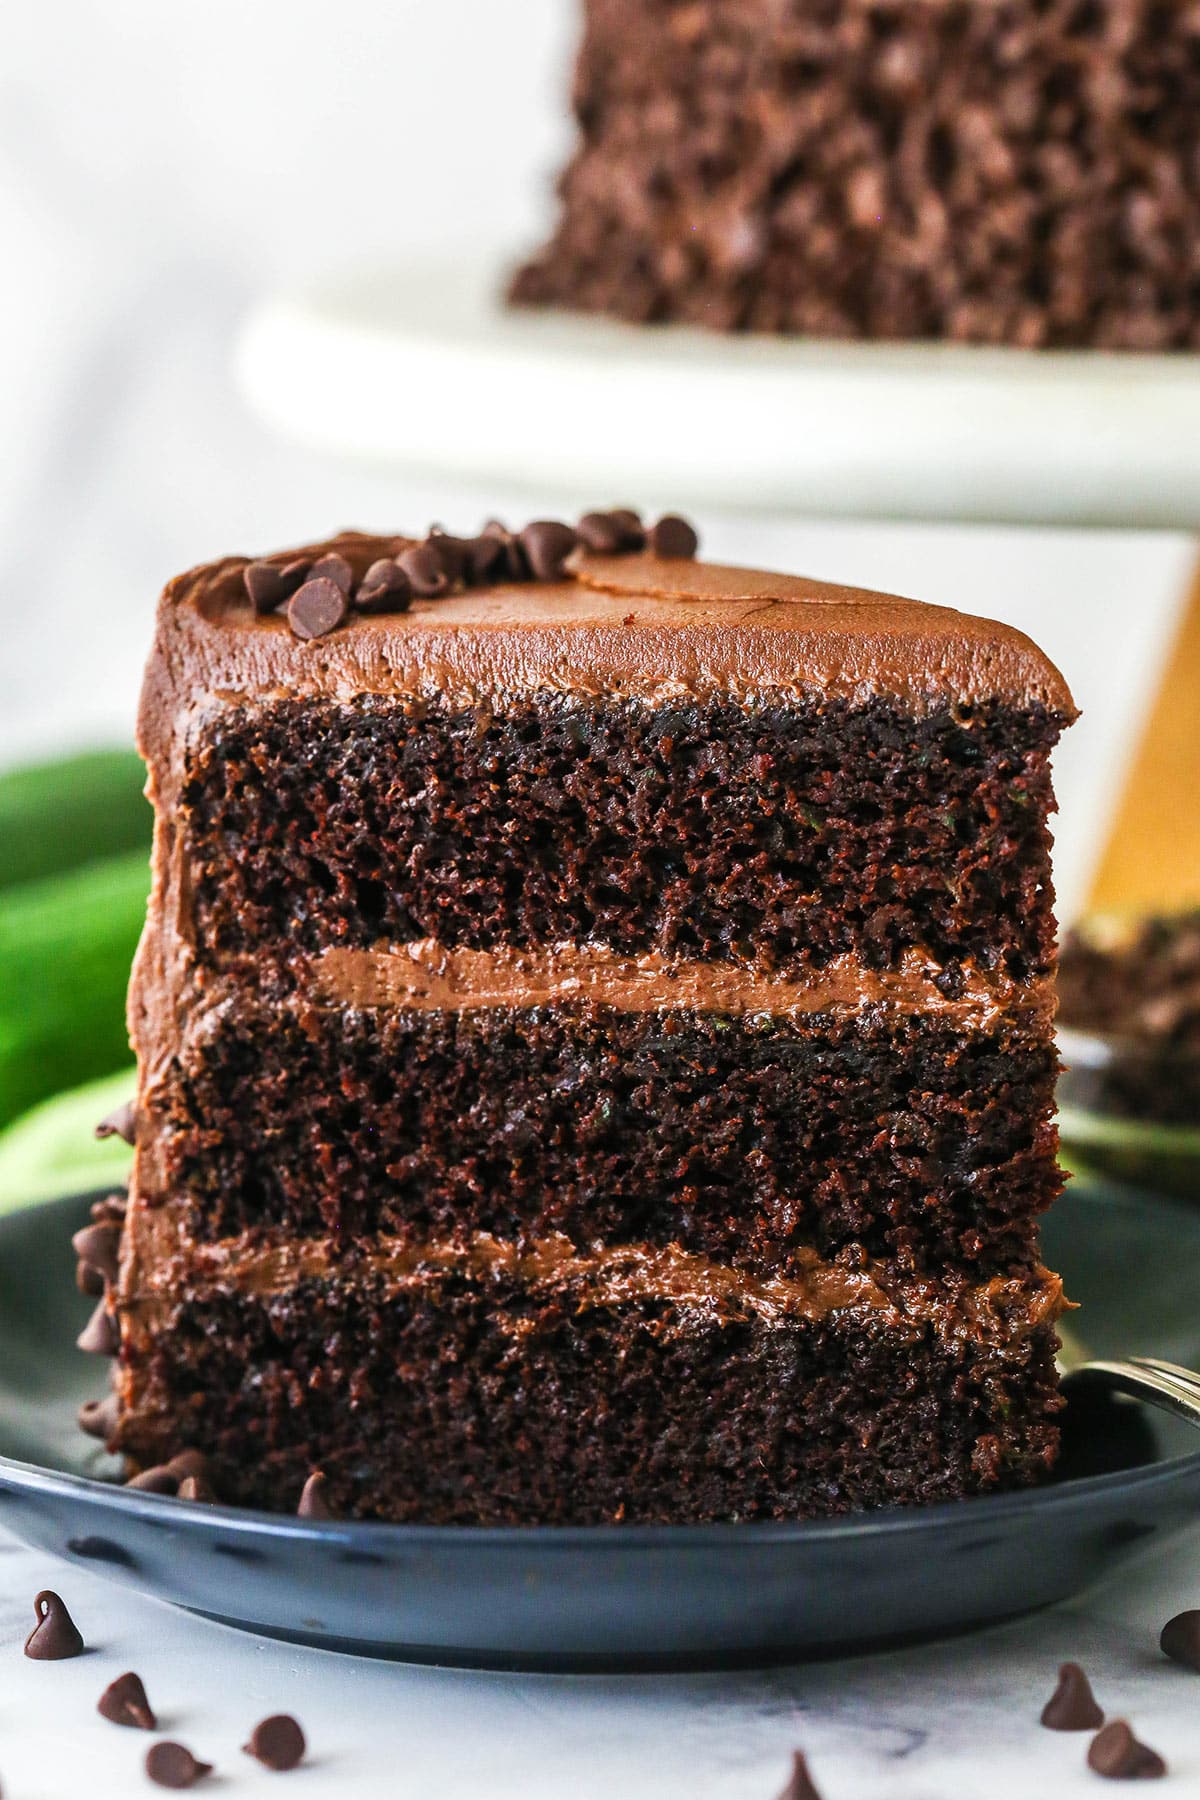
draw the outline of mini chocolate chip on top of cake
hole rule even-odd
[[[354,534],[252,561],[232,556],[171,582],[161,602],[139,725],[157,817],[154,889],[129,1004],[140,1068],[135,1166],[122,1240],[84,1243],[120,1340],[114,1403],[87,1420],[168,1495],[190,1476],[225,1501],[326,1518],[502,1523],[791,1518],[1019,1487],[1044,1475],[1056,1456],[1058,1280],[1040,1262],[1037,1219],[1061,1187],[1055,1152],[1049,753],[1075,709],[1060,675],[1021,633],[943,607],[697,560],[692,526],[619,508],[513,529],[494,520],[473,537]]]

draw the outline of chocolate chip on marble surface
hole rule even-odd
[[[810,1774],[805,1756],[797,1750],[793,1755],[793,1764],[791,1776],[787,1784],[778,1796],[778,1800],[822,1800]]]
[[[145,1759],[146,1774],[150,1780],[160,1786],[172,1789],[187,1789],[212,1772],[213,1765],[200,1761],[184,1746],[170,1741],[163,1741],[151,1747]]]
[[[311,640],[327,634],[342,624],[347,614],[348,606],[347,594],[338,584],[326,577],[306,580],[289,601],[287,614],[288,622],[294,634],[303,640]]]
[[[526,526],[519,535],[534,578],[541,581],[556,581],[563,577],[566,560],[579,543],[578,534],[569,526],[558,520],[536,520]]]
[[[314,1471],[305,1482],[297,1508],[298,1518],[320,1521],[332,1520],[336,1516],[329,1502],[327,1477],[320,1471]]]
[[[323,579],[332,581],[349,598],[353,585],[353,570],[348,560],[338,552],[330,552],[317,559],[308,570],[307,580]]]
[[[37,1594],[34,1604],[37,1623],[24,1644],[24,1653],[29,1659],[50,1661],[65,1660],[80,1655],[85,1648],[83,1639],[61,1597],[50,1589]]]
[[[620,524],[610,513],[592,512],[583,516],[579,521],[576,529],[580,541],[587,550],[595,554],[610,555],[618,553],[624,545],[624,535]]]
[[[78,1409],[77,1418],[79,1426],[85,1434],[104,1441],[111,1437],[116,1428],[120,1412],[120,1403],[117,1395],[112,1393],[99,1400],[86,1402]]]
[[[121,1227],[115,1222],[96,1222],[75,1233],[72,1239],[72,1246],[80,1261],[99,1272],[107,1281],[115,1282],[117,1276]]]
[[[412,588],[408,578],[393,559],[383,557],[370,565],[353,596],[354,605],[362,612],[401,612],[407,610],[412,601]]]
[[[1159,1778],[1166,1774],[1166,1764],[1158,1754],[1137,1739],[1128,1723],[1123,1720],[1114,1720],[1099,1731],[1089,1747],[1087,1758],[1088,1767],[1101,1776],[1112,1779],[1136,1779]]]
[[[157,1730],[157,1719],[150,1705],[143,1682],[135,1672],[129,1671],[116,1678],[103,1692],[97,1704],[97,1711],[107,1720],[121,1726],[145,1730]]]
[[[266,1767],[279,1772],[295,1769],[303,1759],[306,1748],[305,1736],[298,1722],[289,1715],[274,1715],[263,1720],[256,1725],[243,1749]]]
[[[695,558],[699,545],[698,534],[688,521],[676,515],[665,515],[654,524],[649,533],[649,545],[654,555],[663,559],[689,560]]]
[[[1060,1667],[1057,1687],[1045,1705],[1040,1716],[1041,1724],[1050,1729],[1062,1731],[1093,1730],[1104,1723],[1104,1713],[1095,1700],[1087,1677],[1080,1665],[1073,1662],[1065,1662]]]
[[[409,580],[413,594],[421,598],[435,598],[447,594],[452,584],[451,577],[435,543],[427,541],[407,548],[396,559],[398,566]]]
[[[105,1140],[115,1136],[120,1138],[127,1144],[132,1146],[135,1142],[136,1128],[136,1109],[134,1101],[130,1100],[119,1107],[96,1125],[94,1134],[97,1139]]]
[[[1159,1641],[1162,1653],[1171,1660],[1200,1672],[1200,1610],[1184,1610],[1170,1619],[1162,1629]]]
[[[77,1347],[86,1354],[105,1356],[115,1356],[120,1346],[119,1331],[114,1317],[103,1300],[96,1307],[87,1324],[79,1334],[76,1340]]]

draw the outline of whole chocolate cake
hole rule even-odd
[[[580,143],[560,182],[561,217],[551,242],[515,279],[516,301],[610,313],[635,321],[685,321],[721,329],[889,339],[946,338],[996,344],[1152,350],[1200,346],[1200,10],[1192,0],[585,0],[585,31],[573,88]]]
[[[1038,1216],[1057,1194],[1049,752],[1074,709],[1058,671],[1018,632],[949,610],[791,577],[701,564],[687,523],[618,512],[467,539],[346,536],[256,562],[233,557],[178,578],[163,596],[139,725],[157,817],[153,894],[129,1003],[140,1068],[134,1177],[123,1226],[112,1207],[78,1241],[86,1282],[104,1287],[89,1342],[114,1352],[115,1394],[86,1420],[161,1486],[202,1479],[223,1499],[282,1509],[315,1504],[357,1517],[470,1523],[783,1518],[960,1495],[1033,1481],[1054,1461],[1059,1283],[1039,1262]]]

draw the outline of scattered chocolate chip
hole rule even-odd
[[[608,516],[617,526],[622,535],[620,548],[625,551],[635,551],[643,548],[646,541],[646,533],[641,517],[634,509],[618,507],[610,510]]]
[[[263,615],[273,612],[287,599],[291,591],[287,586],[282,569],[269,561],[256,561],[248,564],[243,571],[243,582],[246,593],[256,613]]]
[[[105,1283],[102,1273],[90,1265],[81,1261],[76,1264],[76,1285],[79,1292],[88,1297],[97,1297],[105,1293]]]
[[[507,567],[506,541],[495,532],[485,531],[476,537],[463,541],[464,559],[464,576],[469,584],[479,585],[503,575]]]
[[[37,1595],[34,1603],[37,1623],[27,1639],[24,1648],[26,1657],[36,1660],[65,1660],[81,1654],[84,1649],[84,1641],[60,1596],[52,1591],[44,1590]]]
[[[699,546],[698,535],[690,523],[677,515],[666,515],[653,526],[649,534],[649,545],[654,555],[663,559],[689,560],[695,557]]]
[[[109,1440],[115,1431],[120,1412],[120,1404],[117,1394],[111,1393],[102,1399],[85,1403],[78,1409],[77,1418],[80,1428],[88,1435],[101,1440]]]
[[[102,1222],[90,1225],[75,1233],[72,1239],[72,1247],[81,1261],[96,1270],[109,1281],[115,1282],[117,1276],[121,1228],[115,1223]]]
[[[295,593],[288,605],[288,622],[294,634],[304,640],[311,640],[333,631],[345,620],[348,606],[347,594],[337,583],[327,577],[319,577],[306,581]]]
[[[101,1299],[88,1322],[76,1339],[77,1347],[85,1353],[106,1356],[115,1356],[120,1346],[119,1332],[116,1321],[105,1302]]]
[[[511,581],[522,582],[530,579],[531,571],[527,556],[518,536],[499,520],[490,520],[485,523],[481,535],[494,540],[502,546],[503,564],[495,567],[497,578],[501,575]]]
[[[217,1504],[217,1495],[204,1475],[187,1475],[179,1484],[176,1497],[182,1500],[205,1504]]]
[[[397,565],[409,580],[413,593],[422,598],[434,598],[448,593],[451,585],[451,578],[434,542],[427,541],[404,550],[396,559]]]
[[[449,534],[440,526],[436,525],[430,528],[426,543],[435,549],[452,585],[464,579],[467,567],[468,541]]]
[[[95,1138],[103,1140],[116,1136],[121,1138],[127,1144],[132,1146],[135,1142],[136,1128],[136,1109],[134,1101],[130,1100],[113,1111],[95,1127]]]
[[[306,1480],[297,1508],[297,1516],[304,1519],[317,1520],[332,1520],[336,1516],[327,1499],[328,1481],[323,1472],[315,1471]]]
[[[1160,1756],[1137,1739],[1128,1723],[1123,1720],[1114,1720],[1099,1731],[1089,1747],[1086,1764],[1096,1773],[1109,1779],[1136,1779],[1159,1778],[1166,1774],[1166,1764]]]
[[[370,565],[354,595],[354,605],[362,612],[399,612],[407,610],[411,603],[412,589],[408,578],[393,559],[383,558]]]
[[[780,1794],[777,1800],[822,1800],[809,1773],[805,1756],[797,1750],[793,1755],[793,1767],[790,1780]]]
[[[611,514],[593,512],[582,516],[577,527],[578,537],[586,549],[596,554],[609,555],[618,553],[623,546],[625,538],[621,525]]]
[[[187,1789],[212,1772],[213,1765],[197,1760],[185,1746],[169,1741],[163,1741],[151,1747],[146,1756],[145,1765],[146,1773],[150,1780],[160,1786],[173,1789]]]
[[[1058,1685],[1040,1715],[1042,1726],[1061,1731],[1094,1730],[1104,1723],[1104,1713],[1095,1700],[1087,1676],[1077,1663],[1067,1662],[1060,1665]]]
[[[315,561],[308,570],[307,580],[325,579],[332,581],[348,598],[353,587],[354,579],[353,570],[348,560],[339,553],[330,552]]]
[[[556,581],[563,576],[565,562],[578,544],[578,534],[563,522],[551,520],[538,520],[527,525],[519,535],[534,578],[543,581]]]
[[[244,1750],[265,1766],[276,1771],[286,1771],[297,1767],[305,1755],[306,1743],[303,1731],[297,1721],[289,1715],[277,1715],[266,1718],[256,1725]]]
[[[122,1726],[151,1731],[157,1729],[157,1719],[150,1705],[143,1682],[137,1674],[131,1671],[120,1676],[105,1689],[97,1704],[97,1710],[106,1720]]]
[[[1184,1610],[1171,1618],[1162,1629],[1159,1641],[1162,1653],[1172,1660],[1200,1672],[1200,1610]]]

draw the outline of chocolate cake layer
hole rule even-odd
[[[1003,966],[1017,980],[1049,970],[1053,940],[1048,832],[1049,753],[1065,720],[1042,709],[956,708],[918,720],[882,698],[857,709],[843,701],[750,707],[710,700],[657,707],[546,696],[499,713],[415,708],[370,698],[347,703],[281,701],[223,712],[189,754],[182,776],[180,810],[198,950],[209,961],[270,954],[278,946],[368,945],[428,937],[474,948],[574,941],[777,968],[851,952],[872,967],[889,967],[911,946],[945,963],[948,992],[962,958]]]
[[[805,333],[838,338],[947,338],[1028,348],[1088,345],[1139,352],[1200,346],[1200,279],[1193,247],[1200,238],[1200,24],[1193,6],[1168,0],[681,0],[589,0],[573,95],[580,142],[560,181],[561,215],[553,238],[512,284],[517,302],[601,312],[640,322],[681,321],[722,330]]]
[[[1036,1218],[1061,1190],[1050,1119],[1057,1059],[1044,1034],[962,1032],[934,1019],[788,1019],[767,1014],[625,1013],[588,1005],[451,1011],[299,1009],[245,996],[237,1007],[220,1001],[154,1092],[157,1190],[200,1244],[259,1229],[297,1237],[450,1236],[457,1228],[521,1240],[561,1232],[577,1244],[673,1243],[749,1269],[786,1271],[810,1246],[827,1255],[854,1245],[906,1268],[995,1271],[1036,1261]]]
[[[320,1467],[336,1510],[347,1515],[435,1523],[505,1524],[777,1518],[947,1498],[1032,1482],[1050,1466],[1057,1443],[1053,1329],[1045,1322],[994,1341],[948,1346],[927,1331],[900,1338],[871,1324],[775,1323],[652,1300],[581,1308],[568,1289],[553,1297],[501,1277],[485,1284],[452,1275],[406,1290],[381,1283],[304,1280],[272,1297],[220,1291],[167,1308],[139,1343],[139,1404],[122,1424],[118,1441],[142,1463],[155,1463],[185,1441],[210,1455],[216,1488],[228,1501],[293,1508],[309,1472]]]

